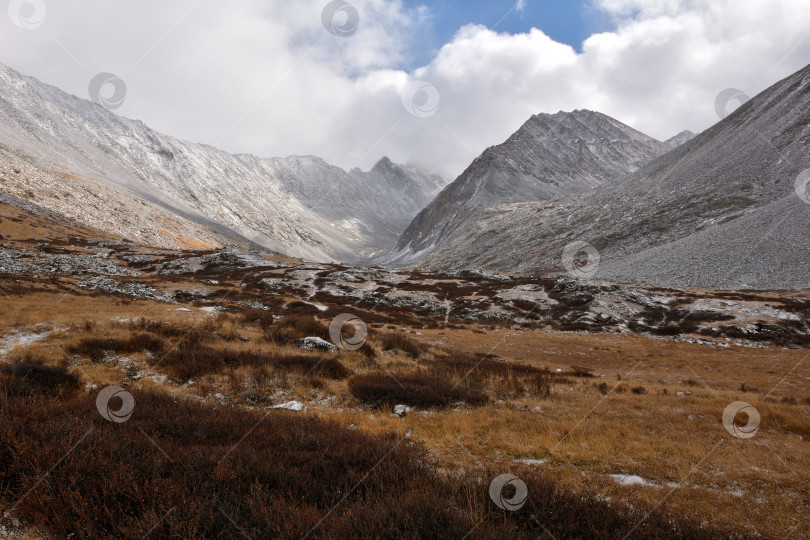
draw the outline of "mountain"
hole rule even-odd
[[[248,155],[233,155],[210,146],[183,141],[155,131],[139,121],[123,118],[96,104],[71,95],[0,65],[0,142],[5,145],[6,159],[24,160],[31,175],[62,177],[58,185],[36,183],[28,177],[2,184],[5,190],[15,189],[40,205],[85,220],[90,225],[103,222],[135,241],[145,241],[165,247],[181,247],[199,242],[214,245],[253,242],[287,255],[323,261],[351,261],[393,244],[416,213],[446,184],[441,178],[408,167],[396,165],[385,157],[370,171],[345,171],[311,155],[266,159]],[[109,208],[89,206],[85,212],[76,211],[75,202],[86,199],[88,193],[116,208],[116,220],[104,215]],[[161,219],[139,219],[144,211]],[[139,227],[124,226],[138,221]],[[182,242],[175,237],[182,231]]]
[[[416,260],[436,246],[438,251],[445,240],[470,229],[486,210],[503,204],[548,200],[587,191],[626,175],[669,150],[667,145],[641,133],[602,113],[580,110],[569,113],[535,115],[504,143],[487,149],[451,184],[444,189],[413,221],[404,232],[396,247],[396,253],[386,255],[388,263],[400,264]]]
[[[572,241],[588,242],[600,252],[595,278],[678,287],[727,288],[810,288],[810,206],[807,193],[796,188],[805,186],[810,165],[810,65],[756,96],[718,124],[626,177],[609,182],[589,192],[545,202],[524,202],[488,208],[462,228],[443,230],[436,247],[418,258],[422,266],[451,269],[478,268],[529,273],[561,272],[563,252]]]
[[[666,141],[665,140],[665,144],[669,145],[672,149],[682,145],[696,137],[697,135],[691,131],[685,130],[674,136]]]

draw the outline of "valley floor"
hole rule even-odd
[[[4,204],[0,209],[0,455],[0,535],[15,537],[261,537],[678,538],[806,537],[810,528],[810,326],[807,291],[668,291],[556,279],[470,273],[449,275],[311,264],[273,256],[212,251],[180,252],[143,248]],[[333,348],[328,324],[343,312],[356,315],[369,327],[366,342],[355,351]],[[760,415],[757,433],[751,438],[735,437],[723,422],[724,409],[737,401],[749,403]],[[527,485],[526,503],[509,512],[490,498],[491,481],[508,472]],[[134,397],[132,416],[106,421],[96,396],[113,384]],[[515,496],[508,486],[501,501]]]

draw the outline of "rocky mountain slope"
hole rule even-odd
[[[51,165],[21,151],[0,144],[0,201],[13,200],[42,209],[48,209],[64,219],[75,221],[89,227],[109,232],[120,239],[135,240],[154,247],[169,249],[208,249],[225,245],[238,245],[245,242],[239,235],[211,221],[171,211],[165,207],[137,196],[123,188],[111,185],[102,181],[83,178],[54,169]]]
[[[109,226],[140,220],[137,230],[121,230],[121,235],[163,246],[182,247],[164,227],[138,217],[144,206],[180,222],[189,241],[221,245],[245,239],[282,253],[317,260],[353,260],[393,243],[412,218],[444,185],[442,178],[393,164],[386,157],[367,173],[356,169],[347,172],[312,156],[262,159],[251,155],[233,155],[207,145],[190,143],[156,132],[139,121],[123,118],[92,102],[78,98],[0,65],[0,142],[35,167],[38,175],[61,175],[62,185],[47,191],[44,185],[21,178],[18,191],[37,198],[37,204],[68,214],[89,190],[95,199],[109,201],[119,214],[115,220],[89,209],[86,217],[91,224],[106,221]],[[13,189],[4,182],[3,189]]]
[[[594,277],[678,287],[739,288],[810,288],[810,206],[807,194],[800,191],[802,172],[810,167],[810,65],[756,96],[722,121],[690,141],[622,179],[605,184],[589,192],[546,202],[526,202],[489,208],[463,227],[443,231],[436,247],[418,258],[422,266],[452,269],[481,267],[508,271],[545,273],[563,270],[563,250],[573,241],[587,242],[600,252]],[[403,237],[406,246],[415,236]]]
[[[438,251],[445,240],[457,234],[474,233],[474,224],[486,210],[503,204],[554,199],[576,193],[588,191],[629,173],[669,150],[669,146],[645,135],[603,114],[584,110],[565,113],[535,115],[504,143],[488,149],[479,157],[427,207],[417,216],[404,232],[396,247],[396,253],[387,255],[388,261],[400,264],[415,260],[435,246]]]

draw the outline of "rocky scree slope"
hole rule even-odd
[[[137,196],[122,188],[99,181],[75,176],[54,169],[53,165],[18,150],[10,148],[0,143],[0,201],[13,199],[16,203],[36,207],[38,211],[51,212],[64,220],[73,221],[95,229],[107,231],[110,235],[155,247],[171,249],[202,249],[220,247],[226,245],[237,246],[245,242],[240,236],[215,222],[190,215],[171,211],[164,206]]]

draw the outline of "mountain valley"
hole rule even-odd
[[[810,194],[810,66],[778,83],[699,135],[685,131],[663,143],[601,113],[585,110],[534,115],[502,144],[488,148],[453,182],[382,156],[370,170],[338,168],[315,156],[263,158],[185,142],[0,66],[0,482],[0,537],[17,538],[547,538],[800,538],[810,529],[806,486],[810,484],[810,243]],[[515,491],[497,492],[501,480]]]

